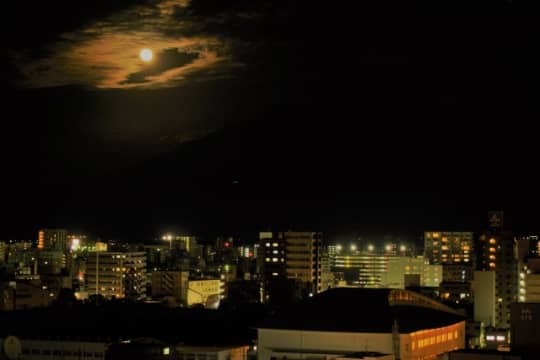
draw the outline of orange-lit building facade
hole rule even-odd
[[[423,330],[407,334],[401,334],[400,339],[401,347],[400,351],[402,360],[411,360],[430,359],[442,354],[452,351],[465,348],[465,322],[439,328]]]
[[[474,259],[473,243],[474,239],[472,232],[457,232],[435,231],[424,232],[424,254],[426,259],[428,259],[430,264],[439,264],[443,265],[448,264],[471,264]]]

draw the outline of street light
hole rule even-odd
[[[173,236],[171,234],[167,234],[162,237],[162,240],[167,241],[169,241],[170,249],[172,249],[172,244]]]

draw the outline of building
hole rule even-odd
[[[203,346],[193,346],[177,345],[174,347],[176,359],[181,360],[191,360],[195,359],[200,360],[247,360],[247,354],[250,346],[219,347]]]
[[[146,289],[146,252],[93,252],[88,255],[86,271],[86,282],[89,295],[101,295],[107,298],[129,298],[137,300],[145,298]]]
[[[513,233],[503,230],[503,216],[502,212],[491,212],[488,214],[490,226],[484,233],[480,234],[476,248],[479,254],[479,258],[477,264],[478,270],[485,271],[494,271],[496,278],[495,291],[496,289],[496,315],[494,327],[503,328],[510,328],[510,304],[514,302],[518,301],[518,264],[515,249],[515,243]]]
[[[189,271],[154,271],[151,275],[152,298],[158,299],[159,298],[172,297],[178,304],[187,304],[188,281],[189,275]]]
[[[417,274],[421,277],[418,286],[429,287],[438,287],[442,280],[442,265],[430,265],[421,255],[420,257],[393,257],[388,259],[388,265],[387,272],[382,274],[381,279],[381,284],[383,287],[392,288],[405,289],[405,275],[413,274]]]
[[[474,320],[482,323],[486,326],[496,326],[496,305],[497,301],[496,294],[496,275],[494,271],[474,271],[474,279],[472,284],[474,300]]]
[[[528,273],[520,272],[519,289],[519,302],[540,303],[540,273]]]
[[[86,360],[105,360],[105,352],[108,346],[105,342],[98,342],[67,340],[57,341],[53,340],[37,339],[20,339],[13,336],[9,336],[0,340],[0,344],[3,344],[3,352],[7,347],[11,352],[11,357],[8,356],[7,359],[44,360],[43,359]],[[2,359],[2,352],[0,352],[0,359]]]
[[[66,229],[40,229],[38,232],[38,249],[43,250],[55,250],[64,251],[68,250],[68,241],[67,237],[68,233]]]
[[[260,244],[259,249],[259,253],[257,258],[257,262],[263,282],[262,290],[263,296],[262,294],[263,301],[272,301],[271,298],[277,294],[272,294],[274,288],[286,278],[285,253],[285,242],[282,232],[259,232],[259,239]]]
[[[223,290],[221,286],[221,281],[218,279],[204,279],[200,280],[189,280],[188,284],[187,295],[187,305],[191,307],[198,304],[202,305],[206,308],[218,308]]]
[[[322,269],[321,259],[322,247],[322,234],[314,232],[295,232],[289,231],[284,233],[285,245],[285,255],[286,277],[290,279],[298,280],[303,284],[307,292],[311,294],[315,294],[322,291],[322,279],[321,275]]]
[[[451,351],[464,348],[465,344],[465,319],[455,311],[435,301],[410,291],[394,289],[335,288],[317,295],[280,313],[258,328],[258,360],[285,359],[322,358],[342,357],[360,352],[376,352],[393,355],[398,359],[406,360],[435,357]]]
[[[7,246],[5,242],[1,241],[0,242],[0,264],[4,264],[6,262],[7,252]]]
[[[436,231],[424,232],[424,255],[430,264],[467,264],[473,262],[473,242],[474,238],[472,232],[458,232]]]
[[[24,310],[38,308],[48,307],[56,294],[50,292],[50,290],[45,286],[43,286],[41,281],[37,280],[32,280],[30,281],[22,281],[0,282],[0,310],[8,311],[15,310]]]
[[[66,269],[66,256],[64,252],[57,250],[42,250],[37,252],[36,256],[37,258],[37,268],[39,274],[56,275],[61,273],[62,269]]]
[[[349,251],[341,251],[336,253],[331,261],[334,273],[338,279],[341,278],[345,284],[352,286],[372,288],[378,288],[383,287],[383,277],[387,277],[389,260],[395,256],[389,254],[376,252],[371,250],[359,251],[354,248]]]
[[[538,355],[540,352],[540,343],[539,339],[540,329],[540,303],[513,303],[511,309],[512,313],[511,318],[511,347],[513,351],[518,351],[528,355],[528,358],[533,359],[538,359]]]
[[[268,232],[261,232],[259,236],[262,266],[262,270],[263,278],[267,280],[272,279],[272,277],[286,277],[285,256],[285,243],[283,233],[279,232],[278,233]]]
[[[519,354],[507,351],[487,350],[458,350],[453,352],[449,353],[448,359],[451,360],[523,360],[524,358]]]

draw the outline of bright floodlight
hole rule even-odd
[[[370,244],[369,246],[368,244],[368,251],[373,251],[374,250],[374,246]]]

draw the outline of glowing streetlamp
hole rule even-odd
[[[169,241],[170,249],[172,249],[172,244],[173,236],[171,234],[167,234],[162,237],[162,240],[167,241]]]
[[[374,247],[371,243],[369,246],[368,244],[368,251],[370,252],[374,251]]]

